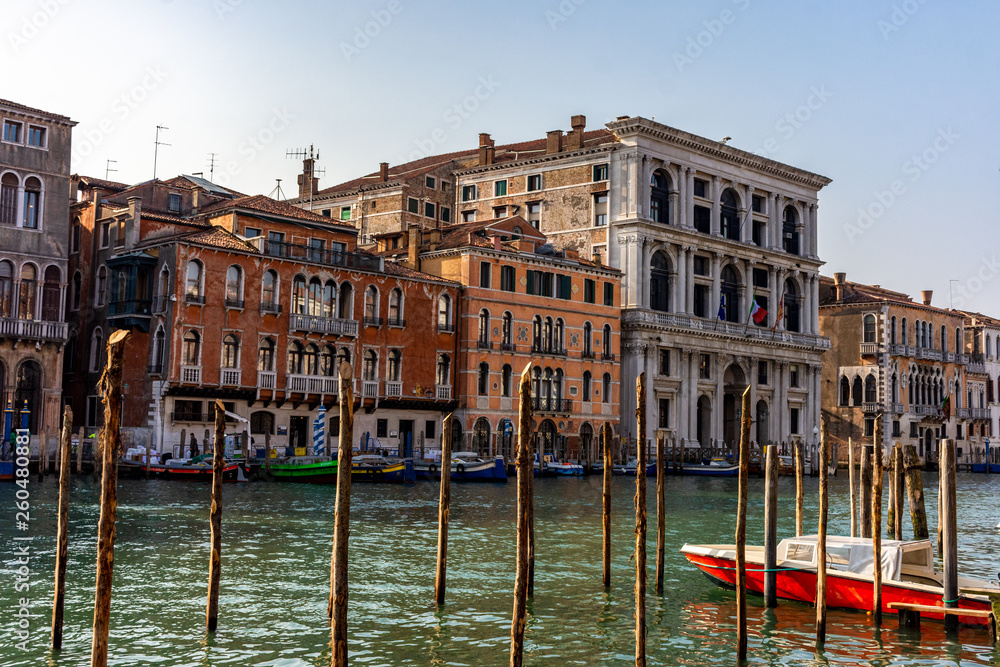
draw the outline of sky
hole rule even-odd
[[[161,127],[156,176],[210,171],[210,153],[215,153],[214,180],[249,194],[271,194],[280,178],[285,196],[294,196],[302,161],[288,152],[319,150],[320,188],[423,155],[473,148],[479,132],[489,132],[499,144],[541,138],[548,129],[569,129],[570,116],[583,113],[591,130],[622,115],[642,116],[712,139],[731,137],[729,144],[833,179],[819,194],[819,250],[824,274],[846,271],[848,279],[919,295],[920,290],[934,289],[933,304],[1000,315],[1000,255],[995,238],[1000,200],[1000,135],[991,124],[997,118],[1000,3],[984,1],[902,0],[783,1],[779,0],[630,1],[564,0],[453,1],[385,0],[268,2],[257,0],[5,0],[0,37],[0,97],[74,118],[73,172],[132,183],[152,178],[157,125]]]

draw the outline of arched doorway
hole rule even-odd
[[[488,457],[491,455],[490,448],[490,440],[491,428],[488,420],[484,417],[480,417],[475,423],[473,433],[473,439],[472,448],[475,453],[482,457]]]
[[[505,462],[513,461],[515,453],[514,448],[513,428],[510,419],[502,419],[498,425],[499,449],[497,454],[503,456]]]
[[[14,412],[13,429],[21,428],[25,412],[27,415],[27,427],[32,434],[38,434],[39,414],[41,407],[41,370],[39,364],[31,359],[23,362],[18,368],[16,378],[16,383],[14,399]]]
[[[768,407],[766,402],[762,399],[757,401],[756,412],[756,441],[759,445],[766,444],[769,438],[768,425]]]
[[[745,375],[741,367],[737,364],[731,364],[724,373],[723,386],[723,439],[727,445],[732,446],[736,443],[740,432],[739,415],[741,405],[742,395],[747,385]]]
[[[578,456],[579,460],[588,462],[593,461],[593,437],[594,435],[593,428],[589,422],[585,422],[580,428],[578,452]]]
[[[545,420],[539,426],[537,435],[539,443],[538,449],[543,455],[547,454],[554,455],[556,442],[557,433],[555,425],[551,420]]]
[[[452,441],[451,443],[452,451],[463,451],[463,429],[459,420],[453,418],[452,423]]]
[[[712,404],[708,397],[703,395],[698,399],[696,421],[696,433],[697,439],[701,447],[709,447],[711,443],[711,434]]]

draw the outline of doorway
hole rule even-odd
[[[404,458],[409,458],[413,456],[413,420],[399,420],[399,454]]]
[[[289,424],[289,447],[298,448],[305,448],[307,444],[309,421],[308,417],[304,416],[291,416]]]

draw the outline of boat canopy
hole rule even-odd
[[[903,566],[910,570],[933,572],[932,546],[928,540],[911,541],[882,540],[881,545],[881,567],[884,580],[900,581]],[[828,536],[826,545],[827,557],[827,567],[870,577],[873,573],[874,553],[872,539]],[[817,535],[810,535],[782,540],[778,548],[778,559],[816,566],[816,555]]]

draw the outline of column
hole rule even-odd
[[[690,379],[691,351],[686,349],[680,349],[678,374],[681,381],[680,390],[677,395],[677,405],[678,421],[677,426],[678,442],[682,444],[689,436],[689,418],[690,414],[689,403],[689,395],[692,388]]]
[[[782,229],[781,213],[780,209],[782,204],[783,197],[779,194],[774,194],[772,198],[772,203],[769,228],[769,247],[773,249],[782,247],[781,239]]]
[[[723,355],[717,353],[713,355],[713,378],[715,382],[715,397],[713,401],[713,410],[712,419],[713,425],[711,437],[715,440],[715,446],[719,447],[724,434],[723,423],[723,377],[725,369]]]
[[[774,378],[774,397],[772,409],[774,416],[772,423],[775,427],[773,431],[774,435],[772,439],[779,443],[786,438],[787,433],[785,424],[787,411],[788,410],[787,403],[785,385],[785,370],[787,366],[787,362],[780,360],[776,360],[774,364],[775,377]]]
[[[802,295],[802,300],[800,308],[800,331],[803,333],[812,333],[811,329],[812,321],[811,313],[812,301],[811,276],[807,274],[802,274],[802,282],[803,286]]]
[[[697,404],[700,393],[698,384],[700,361],[700,350],[695,350],[690,352],[691,356],[690,364],[688,368],[689,378],[688,386],[689,384],[687,407],[689,414],[689,426],[690,430],[688,436],[689,440],[697,440]]]
[[[812,257],[818,257],[818,241],[817,204],[810,204],[808,208],[809,214],[809,218],[808,222],[810,233],[811,244],[810,242],[809,255]]]
[[[777,318],[777,313],[784,298],[784,283],[787,272],[787,269],[778,269],[776,273],[776,290],[778,301],[775,302],[775,318]],[[784,331],[785,329],[782,318],[782,321],[775,321],[777,331]]]
[[[721,178],[715,175],[712,180],[712,196],[711,231],[712,236],[720,236],[721,214]]]
[[[636,190],[637,205],[636,210],[638,216],[644,218],[649,218],[650,214],[650,194],[651,196],[650,184],[652,169],[652,161],[648,155],[644,154],[639,156],[638,167],[639,181]]]
[[[694,258],[694,248],[691,246],[686,246],[686,260],[687,264],[685,268],[685,273],[687,277],[687,281],[685,297],[685,312],[689,314],[693,313],[694,274],[693,262]]]
[[[668,200],[669,216],[668,223],[675,226],[680,226],[681,216],[680,203],[682,200],[682,187],[683,171],[679,165],[674,165],[676,168],[677,176],[670,185],[674,186],[668,191]],[[669,163],[664,164],[665,168]]]
[[[687,281],[687,247],[683,246],[676,246],[676,277],[674,293],[671,305],[673,312],[682,313],[686,313],[687,295],[686,297]]]
[[[745,322],[749,321],[749,317],[752,309],[752,304],[754,300],[755,289],[753,281],[753,271],[757,261],[753,259],[745,259],[743,263],[746,276],[745,305],[745,309],[742,314]],[[750,322],[751,326],[754,323]]]
[[[637,295],[636,300],[644,308],[649,308],[649,291],[648,287],[649,267],[649,258],[647,250],[650,239],[643,236],[636,239],[636,252],[637,260],[636,265],[639,269],[636,284]]]
[[[818,306],[819,308],[819,277],[817,273],[812,276],[812,295],[813,295],[811,312],[810,314],[813,325],[812,330],[814,334],[819,334],[820,332]]]
[[[769,291],[768,308],[768,314],[767,323],[768,327],[773,327],[776,321],[778,306],[780,295],[780,289],[777,282],[777,270],[773,265],[768,268],[769,275],[768,282]]]
[[[741,221],[742,226],[740,236],[742,241],[746,243],[752,243],[753,235],[753,195],[755,188],[751,185],[746,185],[746,203],[745,210],[742,214]]]
[[[757,393],[757,369],[758,359],[754,357],[747,358],[747,381],[750,388],[750,401],[751,419],[755,421],[756,417]],[[752,441],[756,441],[756,430],[751,425],[751,431],[750,435]],[[738,396],[737,400],[741,400]],[[760,445],[759,441],[757,444]]]
[[[15,204],[16,208],[14,227],[23,227],[24,203],[24,189],[23,184],[19,184],[16,193],[16,200]],[[15,277],[19,277],[20,273],[16,273]],[[99,234],[99,225],[96,230]]]
[[[721,270],[720,266],[722,256],[720,252],[713,253],[712,268],[712,280],[711,311],[708,318],[717,319],[721,301],[720,283],[721,281]]]

